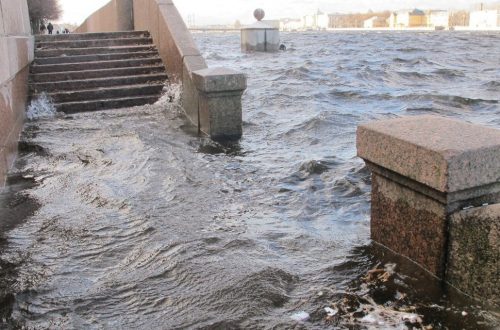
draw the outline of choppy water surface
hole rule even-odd
[[[275,54],[240,54],[238,34],[199,34],[194,36],[211,66],[228,66],[247,73],[250,85],[244,96],[244,137],[238,144],[221,145],[193,135],[176,107],[166,102],[147,107],[37,119],[26,124],[19,161],[0,197],[0,278],[2,327],[57,328],[208,328],[409,328],[489,329],[499,326],[499,309],[483,306],[451,291],[441,292],[439,283],[410,263],[377,249],[369,241],[369,174],[361,161],[355,157],[355,129],[359,123],[375,119],[434,113],[500,128],[500,33],[313,33],[282,35],[288,51]],[[385,273],[369,272],[372,268],[384,269]]]

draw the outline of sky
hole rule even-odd
[[[370,0],[178,0],[174,2],[186,22],[189,16],[194,17],[196,25],[213,24],[226,24],[233,23],[238,19],[244,24],[253,23],[253,9],[262,8],[266,11],[266,19],[276,19],[288,17],[293,18],[298,18],[304,15],[312,13],[319,9],[327,13],[340,12],[366,12],[370,9],[374,11],[383,10],[392,10],[417,8],[422,9],[470,9],[472,5],[480,2],[487,3],[498,2],[498,0]],[[63,11],[62,22],[79,24],[93,12],[106,4],[110,0],[59,0]]]

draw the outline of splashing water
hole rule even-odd
[[[43,118],[51,118],[55,116],[56,110],[52,100],[46,93],[42,93],[40,96],[33,100],[31,102],[27,109],[26,116],[28,120],[35,120]]]
[[[174,107],[181,106],[182,89],[182,85],[178,83],[174,84],[166,83],[162,91],[162,95],[159,100],[154,104],[166,109],[170,109]]]

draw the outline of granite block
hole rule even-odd
[[[454,192],[499,182],[500,178],[500,130],[437,116],[414,116],[373,122],[359,126],[357,133],[357,142],[358,156],[364,159],[442,192]]]

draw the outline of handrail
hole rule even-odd
[[[99,9],[90,16],[76,29],[72,32],[78,33],[93,32],[111,32],[133,30],[133,22],[132,1],[130,0],[122,1],[124,0],[113,0],[108,3]]]

